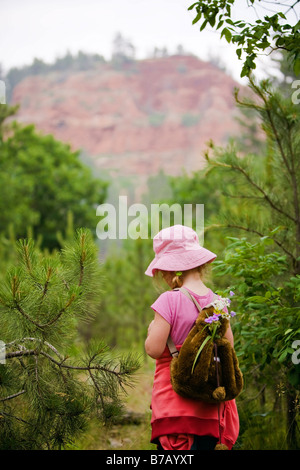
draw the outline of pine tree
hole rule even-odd
[[[211,158],[208,151],[205,156],[211,168],[217,168],[224,174],[229,173],[235,176],[235,187],[231,195],[239,200],[236,204],[236,212],[232,207],[223,215],[224,227],[240,229],[259,236],[269,236],[275,243],[288,257],[293,275],[300,274],[300,205],[299,182],[300,177],[299,130],[300,117],[298,108],[289,100],[283,98],[281,94],[271,89],[269,81],[262,81],[260,85],[256,84],[254,79],[250,78],[250,86],[256,96],[255,100],[239,100],[237,91],[236,98],[239,105],[255,110],[260,117],[262,128],[266,136],[267,144],[267,153],[258,156],[252,155],[240,158],[234,147],[229,147],[225,150],[216,149],[215,156]]]
[[[112,422],[122,411],[121,391],[132,382],[132,374],[139,368],[138,359],[130,355],[114,356],[103,341],[94,340],[82,347],[78,341],[78,326],[80,321],[91,319],[99,302],[102,275],[97,256],[97,249],[88,230],[78,229],[74,240],[52,255],[46,256],[38,250],[31,239],[18,241],[18,263],[9,269],[0,290],[0,321],[1,341],[5,343],[6,359],[0,363],[0,449],[63,449],[80,433],[84,431],[91,416],[98,416],[102,423]]]

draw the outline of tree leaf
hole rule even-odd
[[[225,40],[226,39],[228,43],[230,43],[232,36],[232,35],[228,28],[225,27],[222,31],[221,36],[221,37],[225,36]]]
[[[202,14],[203,13],[199,12],[192,22],[192,24],[194,24],[198,22],[201,18]]]
[[[190,6],[188,7],[188,11],[193,9],[196,5],[198,5],[199,2],[196,2],[194,3]]]
[[[299,75],[300,73],[300,58],[297,58],[294,63],[294,71],[295,75]]]
[[[207,24],[208,20],[206,19],[205,19],[200,28],[200,31],[204,30]]]

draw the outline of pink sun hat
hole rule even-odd
[[[155,270],[176,271],[183,271],[191,269],[213,261],[217,256],[217,255],[199,245],[199,239],[197,234],[191,227],[180,225],[174,225],[174,226],[163,229],[153,238],[153,248],[155,256],[145,272],[145,274],[152,277]]]

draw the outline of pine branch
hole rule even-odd
[[[264,199],[264,197],[251,195],[237,195],[231,194],[225,191],[222,191],[222,195],[226,197],[227,197],[234,199],[250,199],[263,201]]]
[[[264,109],[267,115],[274,136],[281,155],[287,169],[291,176],[292,178],[292,172],[288,162],[287,156],[285,154],[280,136],[279,135],[275,124],[272,116],[271,109],[268,103],[268,101],[266,97],[259,87],[254,84],[253,80],[250,79],[250,82],[253,87],[256,91],[257,93],[262,99],[264,101],[265,107]]]
[[[24,392],[25,394],[25,390],[23,390],[14,394],[4,398],[0,398],[0,401],[3,402],[14,398],[23,394]]]
[[[38,313],[40,313],[43,303],[44,300],[48,291],[49,281],[50,283],[50,278],[52,274],[52,268],[50,267],[48,267],[46,280],[44,286],[42,294],[40,301],[40,305],[38,311]]]
[[[57,321],[65,312],[68,308],[72,304],[76,297],[75,293],[74,295],[73,293],[70,298],[66,304],[59,312],[56,317],[55,317],[47,323],[41,325],[41,328],[48,327],[46,326],[51,326],[52,324],[57,322]]]
[[[15,309],[19,311],[23,317],[27,319],[30,322],[39,328],[42,329],[42,325],[41,325],[29,316],[22,308],[17,301],[16,303],[15,301]]]
[[[26,349],[16,351],[8,352],[6,354],[6,359],[10,359],[18,357],[29,356],[35,355],[36,356],[42,355],[48,359],[53,363],[59,367],[60,367],[72,370],[83,371],[90,371],[95,370],[114,375],[118,379],[128,375],[128,371],[116,371],[115,369],[111,369],[107,367],[102,366],[98,364],[94,365],[89,364],[85,366],[76,366],[63,363],[68,359],[68,357],[64,358],[59,362],[56,360],[49,354],[42,350],[30,349],[32,350]]]
[[[16,420],[17,420],[27,425],[31,425],[30,424],[27,420],[26,422],[25,420],[14,415],[8,413],[2,410],[0,410],[0,414],[8,417],[13,418]]]
[[[95,379],[94,375],[92,373],[91,369],[89,369],[88,372],[91,379],[98,394],[98,396],[101,402],[101,406],[103,410],[105,405],[105,404],[103,395],[101,389],[98,385],[97,381]]]
[[[84,263],[86,256],[86,252],[84,248],[85,240],[85,236],[83,233],[80,238],[80,245],[81,249],[80,260],[80,274],[79,281],[78,285],[81,286],[83,278],[84,268]]]
[[[30,341],[37,342],[41,343],[45,345],[53,351],[61,360],[64,359],[62,355],[59,353],[55,347],[46,341],[42,341],[40,338],[30,337],[24,337],[24,338],[12,341],[13,342],[7,343],[6,344],[6,348],[7,348],[17,343],[20,345],[20,343],[25,343],[23,342]]]
[[[7,352],[5,358],[8,359],[14,358],[18,357],[29,356],[37,354],[37,351],[35,350],[22,350],[24,349],[17,351]]]
[[[297,220],[289,214],[279,207],[277,207],[270,197],[250,176],[243,168],[237,165],[223,163],[215,161],[210,159],[206,153],[206,158],[209,163],[214,166],[226,168],[238,171],[244,176],[251,185],[252,186],[263,195],[263,199],[267,201],[267,202],[273,209],[286,217],[295,223],[297,223]]]
[[[106,352],[107,348],[98,349],[95,353],[91,355],[86,364],[80,365],[75,365],[66,363],[68,357],[64,357],[48,342],[46,346],[60,356],[60,360],[56,360],[53,356],[42,349],[42,341],[38,340],[40,347],[33,349],[27,349],[23,348],[15,351],[8,351],[6,355],[6,360],[19,359],[34,356],[36,364],[33,370],[35,378],[35,391],[44,407],[45,394],[40,387],[40,383],[39,372],[37,366],[37,362],[40,357],[44,358],[56,367],[61,371],[60,376],[65,379],[62,373],[62,369],[72,372],[85,372],[89,375],[96,393],[96,399],[95,403],[96,407],[100,406],[102,413],[101,415],[104,423],[120,414],[123,405],[120,400],[119,393],[119,389],[126,393],[127,378],[139,368],[137,361],[134,362],[130,355],[125,359],[115,364],[110,360],[99,361],[98,356]],[[15,398],[26,392],[26,388],[20,392],[11,395],[0,400],[5,401]],[[31,342],[37,339],[31,337],[24,339],[24,342],[29,340]],[[29,366],[23,363],[25,369],[30,373]],[[71,379],[68,377],[69,381],[65,383],[67,390]],[[7,346],[12,346],[18,342],[13,341]],[[44,369],[43,363],[40,368]],[[67,395],[63,392],[62,396]]]
[[[66,304],[65,305],[53,319],[46,323],[42,324],[39,323],[29,316],[22,308],[16,300],[15,301],[15,307],[22,315],[23,316],[33,324],[39,328],[39,329],[43,329],[56,323],[59,318],[65,313],[68,307],[72,304],[76,297],[76,295],[72,294],[70,298]]]

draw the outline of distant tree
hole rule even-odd
[[[75,228],[82,227],[95,229],[95,207],[103,202],[106,196],[107,183],[93,177],[91,170],[79,161],[79,151],[71,151],[70,146],[54,139],[53,135],[43,135],[38,133],[33,125],[22,126],[15,121],[8,124],[6,118],[13,117],[18,108],[0,105],[0,180],[1,190],[0,209],[1,213],[0,228],[0,233],[7,233],[9,227],[13,226],[16,238],[27,236],[27,227],[32,227],[34,238],[42,236],[42,245],[51,249],[58,247],[57,232],[64,232],[67,222],[68,213],[72,211],[73,215]]]
[[[155,47],[153,51],[153,57],[155,58],[168,57],[169,55],[167,48],[165,46],[161,48]]]
[[[73,67],[76,67],[76,69],[81,70],[89,70],[95,68],[96,66],[105,62],[105,60],[103,56],[99,54],[89,54],[85,53],[82,51],[78,51],[77,56],[74,57],[74,63]]]
[[[32,75],[36,75],[44,73],[48,70],[48,65],[41,59],[35,58],[30,68]]]
[[[115,36],[113,40],[112,62],[116,65],[122,65],[122,64],[133,60],[135,55],[135,48],[131,41],[123,36],[119,31]]]
[[[72,68],[74,59],[70,51],[68,50],[65,55],[61,57],[56,59],[55,64],[55,69],[58,70],[67,70]]]
[[[176,54],[181,55],[185,55],[185,50],[183,46],[181,45],[183,44],[179,44],[176,49]]]
[[[90,54],[79,51],[76,55],[72,55],[70,51],[67,51],[65,55],[61,57],[57,57],[52,63],[45,63],[42,59],[34,58],[32,64],[19,67],[12,67],[3,78],[5,80],[7,87],[7,103],[9,103],[11,99],[14,87],[25,78],[29,76],[46,74],[53,71],[60,72],[64,72],[80,70],[88,70],[92,69],[96,66],[105,62],[104,56],[97,54]]]

